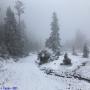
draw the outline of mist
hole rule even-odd
[[[73,0],[75,1],[69,0],[68,1],[66,0],[61,1],[63,0],[22,0],[24,4],[25,8],[25,15],[23,15],[24,19],[26,23],[28,35],[31,36],[31,35],[39,41],[42,42],[46,42],[44,41],[48,38],[51,31],[50,28],[51,30],[50,22],[51,24],[52,18],[52,13],[55,12],[57,13],[59,21],[60,31],[60,37],[62,41],[64,41],[74,38],[76,32],[79,30],[81,31],[89,38],[90,27],[89,22],[90,24],[90,1],[88,0]],[[14,4],[15,0],[4,0],[2,1],[1,1],[4,6],[4,7],[10,5],[10,6],[14,6]],[[6,2],[9,1],[9,3]]]
[[[63,0],[25,0],[26,8],[26,12],[27,12],[26,16],[30,19],[26,19],[27,23],[28,27],[32,33],[33,32],[37,37],[38,35],[39,39],[42,38],[42,40],[43,40],[48,37],[48,36],[50,32],[50,25],[52,17],[52,13],[55,11],[57,13],[59,20],[60,27],[60,31],[61,39],[64,40],[70,39],[73,38],[74,35],[77,30],[80,30],[89,37],[90,27],[89,22],[90,24],[90,10],[89,12],[90,6],[90,1],[88,0],[73,0],[75,1],[69,0],[68,1],[66,0],[61,1]],[[29,22],[30,24],[29,26],[28,24]]]

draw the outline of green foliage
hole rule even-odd
[[[5,44],[7,48],[7,52],[8,51],[10,56],[15,57],[20,57],[24,56],[26,52],[24,51],[26,50],[25,47],[26,41],[25,43],[25,39],[24,35],[25,37],[23,29],[21,27],[23,26],[20,26],[17,24],[14,12],[12,11],[10,7],[8,8],[7,9],[5,21]]]
[[[53,20],[51,24],[51,30],[52,30],[51,34],[49,38],[46,42],[46,47],[50,49],[55,53],[60,52],[60,47],[61,47],[60,43],[59,32],[59,28],[58,21],[56,13],[53,13]]]
[[[65,53],[63,63],[65,65],[71,65],[71,61],[68,57],[68,55],[69,54]]]
[[[6,15],[4,20],[5,21],[1,23],[0,21],[0,57],[8,57],[6,58],[11,57],[15,58],[27,56],[28,55],[30,50],[28,48],[29,46],[27,37],[25,31],[26,27],[25,29],[25,25],[24,21],[21,20],[20,17],[24,12],[24,6],[22,2],[18,0],[16,3],[15,8],[17,10],[17,14],[19,17],[19,24],[16,19],[15,14],[11,8],[9,6],[6,11]],[[1,21],[1,17],[0,19]]]
[[[43,50],[38,54],[38,58],[40,61],[39,65],[43,64],[48,63],[48,62],[50,58],[50,54],[47,50]]]

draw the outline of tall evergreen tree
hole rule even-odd
[[[7,9],[5,21],[5,43],[10,56],[19,57],[17,56],[22,56],[23,54],[23,45],[21,35],[20,29],[19,31],[16,20],[14,13],[9,6]]]
[[[60,54],[60,46],[61,48],[60,41],[59,32],[59,28],[57,15],[54,11],[53,15],[52,19],[53,17],[53,20],[51,24],[51,30],[52,30],[51,34],[49,38],[46,42],[46,47],[50,49],[56,54],[58,54],[56,53]]]
[[[19,29],[20,31],[20,36],[22,45],[21,45],[24,57],[25,56],[27,56],[29,54],[30,50],[29,49],[30,45],[28,39],[28,38],[25,31],[26,29],[26,27],[24,21],[22,21]]]
[[[12,56],[16,55],[17,52],[15,51],[17,51],[15,45],[17,44],[16,39],[16,35],[15,34],[17,29],[17,25],[15,17],[13,12],[9,6],[7,9],[5,21],[5,31],[6,29],[5,34],[5,42],[7,49],[9,53],[9,55],[13,55]]]
[[[21,15],[24,14],[24,5],[22,1],[18,0],[17,0],[15,6],[16,11],[19,19],[18,26],[18,27],[20,34],[21,41],[22,45],[21,46],[23,49],[23,54],[28,55],[29,51],[28,47],[29,49],[29,47],[28,43],[29,45],[28,39],[25,32],[26,27],[23,19],[23,22],[21,19]]]

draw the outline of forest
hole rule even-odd
[[[12,2],[12,0],[7,2],[5,1],[0,1],[0,90],[90,90],[90,45],[89,26],[89,22],[86,16],[80,14],[78,15],[78,9],[82,10],[82,8],[78,7],[78,8],[77,12],[76,9],[71,12],[72,8],[74,9],[74,3],[79,1],[70,1],[69,0],[67,5],[66,3],[66,7],[64,5],[66,1],[64,2],[60,0],[61,1],[39,1],[31,1],[31,4],[29,0],[23,1],[25,0],[16,0]],[[79,0],[81,6],[85,8],[87,8],[83,6],[84,1]],[[54,8],[59,8],[63,8],[60,13],[57,9],[55,10]],[[58,2],[64,3],[60,6],[62,7],[58,6]],[[69,9],[69,6],[68,6],[69,2],[73,4]],[[84,10],[83,12],[87,15],[87,14]],[[46,8],[46,2],[48,3]],[[52,4],[50,7],[49,3]],[[77,14],[73,14],[73,12],[75,13]],[[86,21],[87,19],[87,22],[83,22]],[[45,2],[44,4],[42,3]],[[52,5],[57,5],[55,6]],[[66,9],[67,6],[68,8]],[[49,15],[50,12],[50,17]],[[70,16],[67,15],[72,15]],[[67,19],[66,21],[64,20]],[[52,11],[53,8],[53,12]]]

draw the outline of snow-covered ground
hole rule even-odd
[[[37,55],[35,54],[31,54],[31,55],[27,57],[22,59],[18,62],[16,63],[12,61],[10,62],[4,62],[3,67],[0,68],[0,88],[4,87],[8,87],[12,89],[9,90],[13,90],[13,87],[16,87],[16,90],[90,90],[90,82],[87,80],[84,79],[90,79],[90,58],[88,59],[83,58],[80,56],[72,56],[70,53],[69,56],[72,61],[72,66],[70,66],[60,65],[61,62],[62,64],[63,56],[59,56],[61,57],[57,60],[41,66],[39,67],[35,62],[37,59]],[[80,76],[82,77],[81,81],[79,78],[76,78],[72,75]],[[51,69],[51,73],[46,73],[49,69],[49,72]]]

